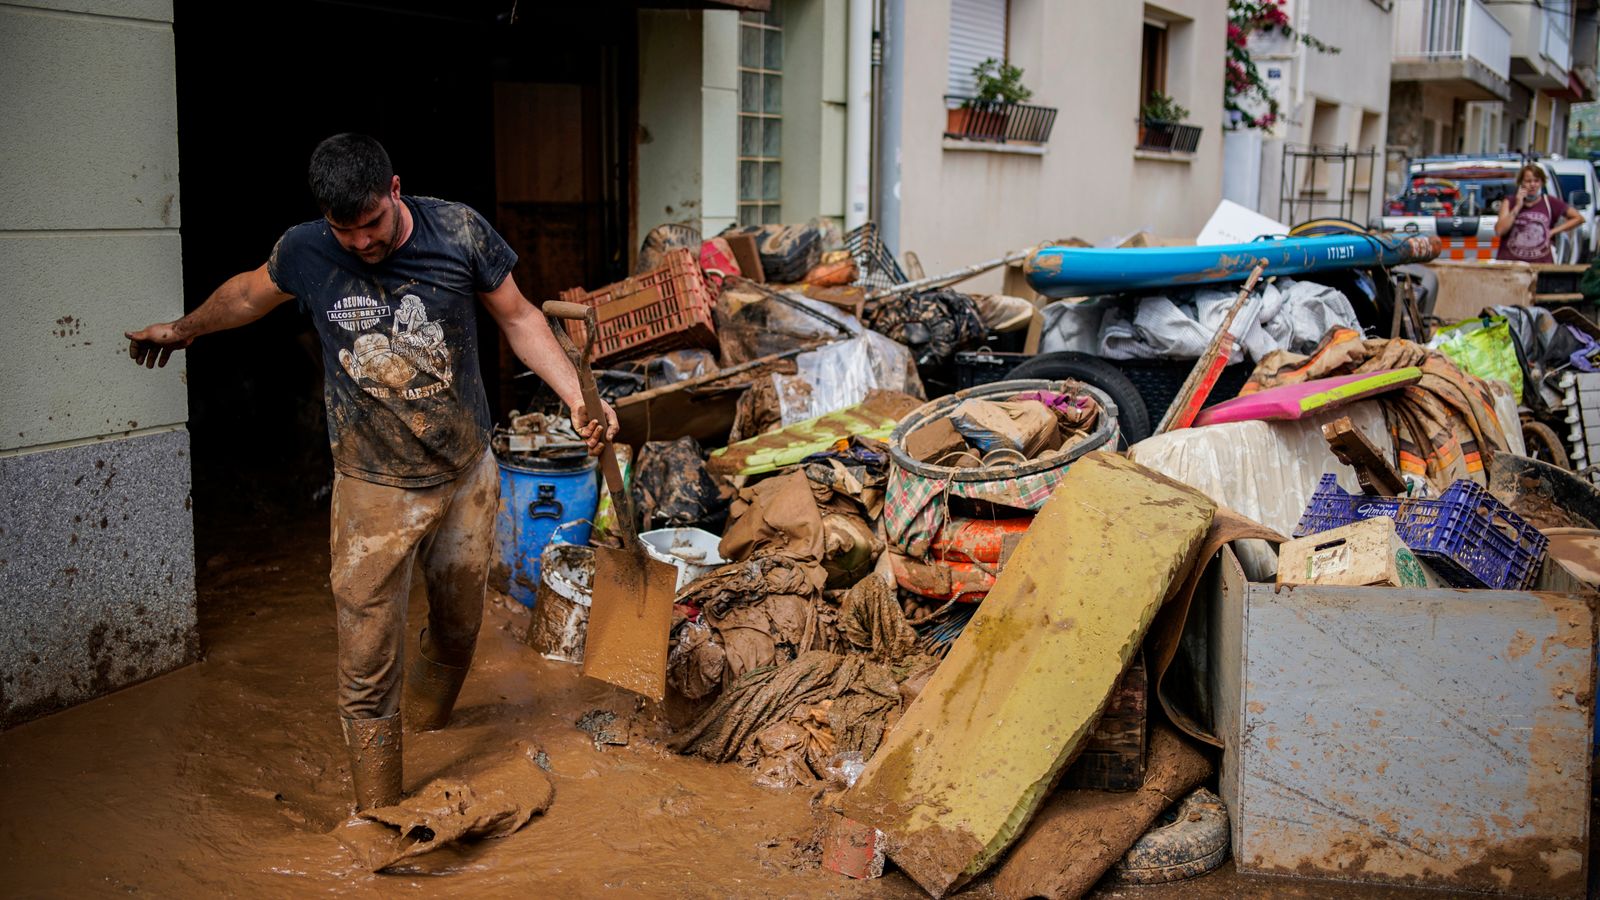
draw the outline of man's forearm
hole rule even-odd
[[[180,337],[190,339],[250,323],[262,317],[271,309],[270,305],[262,306],[252,302],[250,287],[251,273],[242,273],[231,278],[218,288],[195,310],[173,323],[173,327]]]
[[[546,318],[530,308],[528,314],[507,325],[505,329],[508,342],[516,356],[532,371],[548,384],[569,407],[575,409],[583,404],[576,371],[554,335]],[[587,410],[588,415],[596,415],[597,411]]]

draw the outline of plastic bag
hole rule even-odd
[[[854,331],[847,324],[854,319],[836,308],[798,295],[764,292],[739,279],[729,278],[715,311],[723,367],[731,367],[762,357],[795,349],[806,344],[847,337]]]
[[[871,389],[886,389],[922,397],[923,389],[908,348],[875,332],[857,327],[857,336],[796,356],[797,375],[773,374],[773,378],[783,427],[855,405],[863,401]]]
[[[1498,379],[1511,385],[1513,394],[1520,404],[1523,396],[1523,373],[1508,320],[1504,316],[1464,321],[1440,330],[1428,344],[1430,349],[1437,349],[1468,373],[1482,379]]]

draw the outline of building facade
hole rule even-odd
[[[12,340],[0,363],[0,677],[0,728],[156,675],[194,660],[197,650],[189,443],[183,358],[159,371],[134,371],[123,330],[181,316],[183,296],[172,8],[167,0],[128,0],[106,5],[46,0],[7,0],[0,9],[0,117],[0,198],[0,300]]]

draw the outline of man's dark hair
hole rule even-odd
[[[380,143],[370,136],[354,133],[341,133],[323,140],[312,153],[309,168],[309,184],[313,197],[324,215],[336,222],[348,222],[356,219],[373,205],[374,199],[388,194],[394,173],[390,158]]]

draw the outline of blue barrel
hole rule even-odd
[[[496,528],[499,553],[510,570],[510,596],[529,608],[533,607],[540,578],[541,553],[551,541],[587,545],[598,503],[597,458],[585,457],[576,459],[550,460],[525,459],[515,462],[499,459],[501,486]]]

